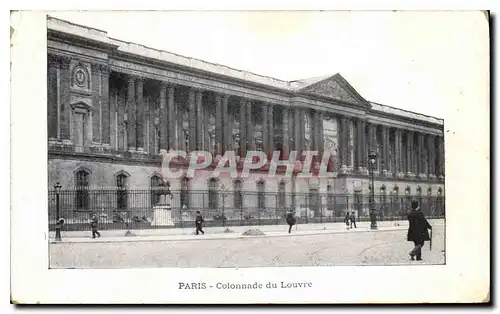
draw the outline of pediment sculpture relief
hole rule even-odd
[[[339,99],[344,101],[348,101],[354,103],[358,103],[360,102],[350,95],[337,81],[331,79],[325,81],[314,84],[308,87],[306,87],[304,91],[315,94],[328,97]]]

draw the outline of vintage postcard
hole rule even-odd
[[[13,190],[20,194],[13,198],[12,231],[12,299],[19,303],[386,303],[489,302],[489,16],[487,12],[391,11],[78,11],[16,12],[11,15],[11,43],[13,151]]]

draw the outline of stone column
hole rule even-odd
[[[426,176],[427,179],[429,175],[428,169],[429,151],[427,148],[427,136],[426,134],[422,134],[422,138],[423,156],[423,165],[422,163],[423,168],[423,172]]]
[[[377,125],[372,123],[370,123],[368,127],[370,152],[374,152],[377,153],[378,144],[377,141]],[[374,171],[379,171],[378,162],[376,162],[374,166]],[[377,158],[381,158],[380,154]],[[367,156],[364,158],[368,158]]]
[[[189,88],[188,95],[188,111],[189,123],[188,121],[189,127],[189,151],[191,152],[196,150],[196,141],[197,137],[196,126],[196,98],[195,91],[193,88]]]
[[[224,144],[223,141],[223,122],[222,101],[222,95],[217,93],[215,95],[216,123],[215,128],[216,154],[217,155],[222,157]]]
[[[211,153],[214,158],[216,153],[213,146],[212,145],[212,136],[210,132],[210,121],[212,114],[212,109],[211,102],[210,104],[207,98],[207,102],[205,106],[202,105],[203,125],[204,141],[203,145],[204,149]]]
[[[252,103],[250,100],[246,100],[246,126],[247,136],[246,134],[247,142],[247,150],[251,151],[255,151],[256,147],[255,148],[254,129],[253,125],[252,108]]]
[[[349,170],[351,171],[354,169],[355,165],[355,159],[354,154],[355,144],[353,138],[353,136],[355,132],[355,125],[353,122],[352,118],[348,118],[347,125],[347,137],[346,141],[347,145],[346,144],[347,154],[347,165]],[[351,147],[351,143],[353,144]]]
[[[300,110],[299,121],[298,125],[300,125],[300,149],[302,153],[306,148],[305,139],[305,125],[303,120],[304,118],[308,113],[307,114],[308,109],[303,108],[301,109]]]
[[[343,115],[340,119],[339,145],[340,161],[341,167],[340,171],[345,173],[347,171],[348,163],[348,118],[344,116]]]
[[[159,153],[161,144],[161,108],[157,113],[155,101],[150,97],[145,97],[145,115],[146,119],[145,123],[146,127],[145,126],[146,132],[148,137],[145,145],[145,150],[149,152],[149,154],[154,155]],[[159,141],[155,138],[155,131],[159,132],[158,133]]]
[[[169,83],[166,90],[167,94],[166,96],[167,106],[168,116],[167,114],[168,120],[168,141],[169,145],[168,149],[176,150],[177,148],[176,134],[176,130],[175,126],[176,124],[174,96],[175,96],[175,85]]]
[[[389,147],[390,143],[389,138],[389,129],[386,125],[382,126],[382,144],[381,153],[382,157],[381,161],[382,173],[385,177],[390,175],[389,166],[390,161],[389,160]]]
[[[283,152],[283,156],[286,160],[289,156],[290,149],[289,140],[289,108],[287,107],[282,107],[283,129],[283,135],[282,133],[283,141],[283,146],[282,150]]]
[[[307,108],[304,112],[305,115],[309,115],[309,129],[307,130],[305,128],[304,135],[307,131],[309,133],[309,147],[306,147],[305,134],[304,137],[304,149],[306,149],[310,151],[315,151],[316,149],[317,142],[316,131],[317,131],[316,126],[315,128],[317,122],[316,119],[317,119],[315,110],[307,110]]]
[[[294,131],[295,131],[294,135],[295,149],[297,152],[297,159],[301,159],[302,157],[302,136],[301,132],[302,130],[300,118],[301,118],[301,110],[298,108],[294,108]]]
[[[268,154],[270,156],[271,158],[275,148],[274,141],[274,119],[273,115],[274,111],[274,106],[275,105],[271,104],[268,107],[268,135],[269,133],[268,140],[268,147],[269,145]]]
[[[263,150],[266,155],[268,155],[269,151],[269,134],[268,129],[269,125],[268,118],[268,107],[266,104],[262,104],[261,108],[262,120],[262,144]]]
[[[360,120],[359,118],[355,120],[356,126],[356,141],[355,145],[356,149],[355,154],[356,165],[356,169],[358,173],[363,173],[363,161],[364,157],[363,152],[363,142],[364,126],[361,119]]]
[[[232,150],[233,146],[232,140],[233,142],[232,126],[229,120],[229,95],[225,94],[224,94],[222,98],[223,120],[223,129],[224,145],[224,152],[228,150]]]
[[[438,165],[437,173],[438,177],[440,180],[444,180],[445,174],[445,156],[444,139],[442,136],[438,136],[440,137],[437,137],[437,150],[438,162],[437,167]]]
[[[186,145],[185,130],[184,126],[185,118],[185,107],[184,109],[185,102],[181,101],[177,101],[176,106],[176,124],[177,134],[178,150],[184,151],[188,151],[189,149],[189,144]],[[188,128],[188,132],[189,130],[189,116],[187,120]]]
[[[70,92],[70,58],[65,57],[61,57],[60,72],[60,132],[60,136],[64,144],[71,144],[70,129],[71,121],[70,123],[71,115]]]
[[[113,90],[109,93],[114,96],[109,98],[109,113],[110,120],[109,118],[110,130],[110,139],[111,149],[114,150],[118,150],[118,148],[117,139],[119,130],[117,120],[117,110],[116,105],[118,102],[118,98],[119,98],[118,94],[119,92],[115,90]]]
[[[413,178],[412,177],[414,176],[413,169],[413,132],[408,130],[406,135],[407,135],[406,139],[407,145],[407,149],[406,156],[407,154],[406,161],[406,171],[407,177]]]
[[[360,139],[361,151],[361,166],[363,170],[363,174],[367,174],[367,162],[368,156],[367,158],[368,152],[367,142],[366,133],[366,121],[361,119],[360,120],[360,125],[361,123],[360,129],[361,135],[360,133],[361,141]]]
[[[239,155],[241,158],[245,158],[247,150],[247,131],[246,129],[247,125],[246,118],[246,114],[247,108],[246,110],[247,100],[244,98],[240,98],[239,103],[239,132],[240,136],[239,145],[240,148]]]
[[[110,70],[108,66],[101,65],[101,96],[102,120],[101,135],[102,143],[106,145],[111,144],[111,127],[114,126],[114,110],[111,110],[110,100],[109,83]]]
[[[427,159],[425,147],[425,135],[422,133],[418,133],[418,147],[419,153],[418,151],[419,163],[419,178],[422,179],[426,179],[427,177],[427,166],[426,161]]]
[[[395,129],[395,172],[398,178],[403,178],[404,176],[403,161],[402,140],[402,130],[400,129]]]
[[[413,139],[413,156],[412,154],[413,162],[413,173],[416,177],[419,175],[420,161],[419,155],[420,153],[418,137],[418,133],[414,132]]]
[[[295,131],[294,125],[295,119],[294,112],[294,108],[290,107],[288,109],[288,130],[289,146],[289,150],[291,151],[295,151],[298,149],[296,148]]]
[[[59,98],[59,88],[58,79],[60,68],[60,62],[58,58],[49,54],[48,58],[47,81],[47,97],[48,119],[48,137],[52,140],[59,139],[60,135],[60,128],[59,121],[60,117],[59,112],[60,105]]]
[[[146,123],[144,98],[143,94],[144,78],[136,78],[136,105],[137,115],[136,124],[137,150],[140,152],[144,152],[145,145],[146,139],[146,132],[145,123]]]
[[[428,169],[429,179],[435,180],[434,179],[436,178],[435,165],[436,162],[435,157],[435,148],[436,150],[435,143],[435,136],[433,135],[428,135],[427,137],[427,141],[428,161]]]
[[[102,111],[100,100],[101,74],[100,76],[100,64],[91,64],[91,73],[92,87],[91,91],[92,95],[92,107],[91,111],[92,117],[92,136],[91,140],[93,144],[101,144],[101,128],[100,130],[101,124],[101,109]]]
[[[203,91],[201,90],[196,90],[196,95],[195,99],[196,105],[196,122],[197,120],[196,127],[197,131],[196,142],[196,146],[197,150],[203,150],[208,149],[203,146],[203,140],[204,132],[208,131],[203,129],[203,118],[204,120],[203,112],[204,114],[203,107]]]
[[[160,122],[159,120],[160,126],[160,145],[159,147],[161,155],[167,151],[168,143],[168,136],[167,132],[168,124],[168,111],[166,107],[167,97],[167,84],[164,82],[160,82]]]
[[[317,137],[316,148],[318,151],[319,157],[320,157],[319,161],[323,160],[322,159],[322,156],[324,152],[324,140],[323,119],[323,112],[319,111],[317,111],[317,118],[316,123]]]
[[[135,87],[135,77],[129,76],[128,80],[127,97],[127,144],[129,152],[134,152],[136,149],[136,110]]]

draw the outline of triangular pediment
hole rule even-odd
[[[367,105],[367,101],[363,97],[357,93],[351,85],[339,74],[335,74],[335,75],[324,78],[317,81],[301,87],[298,91],[304,93],[312,94],[316,95],[335,99],[361,105]]]

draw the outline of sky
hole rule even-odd
[[[488,68],[478,67],[478,58],[486,57],[484,48],[488,43],[488,22],[481,12],[337,11],[201,11],[99,12],[57,11],[48,15],[107,31],[110,37],[151,47],[288,81],[339,73],[367,100],[444,119],[453,109],[458,97],[464,97],[470,79],[488,75]]]

